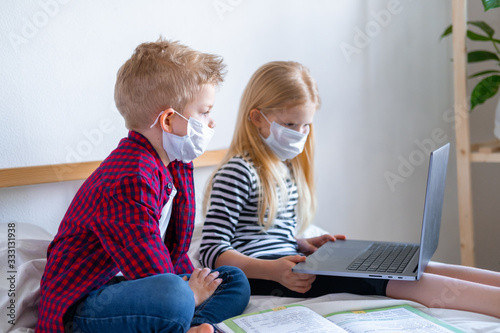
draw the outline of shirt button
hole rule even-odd
[[[172,188],[172,184],[170,183],[168,183],[167,186],[168,189],[171,189]]]

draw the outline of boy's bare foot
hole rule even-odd
[[[188,333],[213,333],[214,331],[213,327],[209,324],[203,324],[199,326],[192,327],[186,332]]]
[[[195,302],[195,306],[197,306],[204,302],[208,297],[210,297],[217,288],[221,283],[223,279],[217,278],[220,272],[215,271],[210,274],[211,270],[207,268],[199,269],[201,268],[196,268],[192,273],[189,279],[189,286],[194,294]]]

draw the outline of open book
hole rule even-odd
[[[221,331],[227,333],[272,333],[345,332],[357,333],[374,332],[419,332],[423,333],[436,332],[464,332],[452,326],[422,312],[408,305],[404,305],[366,310],[341,312],[329,314],[323,317],[307,307],[300,305],[289,305],[262,311],[243,315],[228,319],[214,326]]]

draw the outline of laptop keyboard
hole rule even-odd
[[[418,249],[418,245],[404,244],[397,244],[375,243],[364,252],[348,266],[347,270],[374,272],[402,273],[414,254]]]

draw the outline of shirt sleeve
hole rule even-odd
[[[175,273],[169,251],[162,241],[155,212],[162,211],[159,207],[160,202],[159,193],[152,188],[150,182],[140,176],[136,175],[122,178],[104,191],[101,204],[95,209],[99,210],[90,224],[93,231],[99,239],[105,250],[110,256],[126,279],[136,279],[156,274],[169,273]]]
[[[233,158],[216,173],[212,181],[212,189],[209,201],[209,204],[202,233],[202,239],[200,249],[200,260],[203,266],[215,268],[215,263],[220,254],[228,250],[233,249],[232,242],[235,236],[236,227],[242,211],[249,199],[252,187],[252,179],[251,172],[247,163],[243,160]]]

